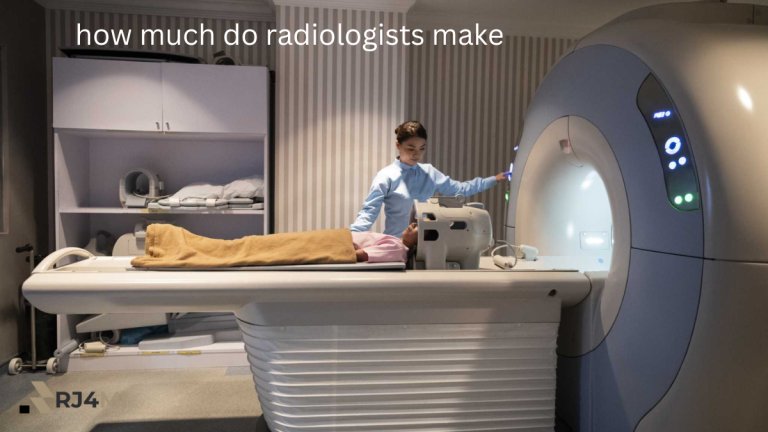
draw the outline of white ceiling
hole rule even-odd
[[[486,29],[498,28],[508,34],[578,38],[624,13],[645,6],[672,2],[668,0],[357,0],[132,0],[34,0],[46,7],[81,10],[100,10],[117,12],[156,13],[166,15],[230,17],[235,16],[246,19],[274,19],[274,3],[314,5],[323,4],[346,7],[353,5],[363,8],[390,7],[400,8],[415,1],[408,13],[408,25],[413,28],[422,28],[426,30],[437,28],[472,28],[476,22]],[[768,0],[735,0],[730,3],[752,3],[768,5]]]
[[[671,2],[667,0],[492,0],[417,0],[410,12],[416,14],[443,14],[458,15],[466,17],[501,17],[517,21],[529,21],[555,23],[576,23],[584,25],[598,26],[624,13],[640,7]]]
[[[673,2],[669,0],[410,0],[415,3],[408,12],[414,14],[457,15],[465,17],[475,16],[494,18],[501,16],[516,20],[531,20],[539,22],[561,22],[576,23],[593,26],[598,26],[626,12],[645,6]],[[186,0],[191,3],[200,2],[231,4],[269,5],[274,2],[297,3],[323,3],[323,0]],[[377,3],[398,3],[392,0],[381,0]],[[345,2],[336,0],[326,0],[328,4]],[[159,3],[174,0],[153,0]],[[358,3],[376,3],[376,1],[363,1]],[[679,1],[701,1],[699,0],[675,0]]]
[[[642,7],[666,3],[699,1],[701,0],[418,0],[408,13],[408,22],[411,26],[428,29],[437,28],[460,28],[473,26],[476,21],[483,28],[499,28],[507,34],[580,38],[589,32],[623,14]],[[728,3],[737,3],[768,4],[768,0],[737,0]]]

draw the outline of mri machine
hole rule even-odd
[[[271,431],[545,431],[558,430],[591,431],[755,431],[768,429],[768,313],[768,193],[768,128],[768,8],[741,4],[691,3],[654,6],[626,14],[584,38],[550,71],[529,107],[511,182],[505,234],[509,243],[536,245],[542,257],[504,272],[483,257],[477,270],[261,271],[137,271],[120,258],[92,258],[80,250],[59,251],[48,258],[24,285],[24,294],[37,308],[54,313],[133,313],[185,311],[233,311],[239,320],[263,411]],[[85,260],[55,269],[52,264],[67,254],[83,255]]]

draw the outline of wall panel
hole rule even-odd
[[[533,95],[549,70],[575,40],[519,36],[505,36],[501,46],[474,46],[434,45],[429,31],[425,45],[409,47],[405,118],[422,121],[429,135],[425,162],[433,164],[445,174],[457,180],[468,180],[478,176],[485,177],[505,171],[514,159],[514,148],[522,131],[524,117]],[[506,183],[473,197],[470,201],[482,201],[491,214],[495,237],[502,238]]]
[[[378,47],[375,51],[365,52],[360,44],[354,46],[335,43],[331,45],[281,46],[277,53],[276,210],[275,230],[281,232],[346,227],[354,221],[376,173],[395,159],[394,130],[404,117],[405,51],[403,45]],[[285,6],[277,6],[277,28],[294,31],[308,23],[311,30],[317,25],[318,34],[324,29],[357,29],[361,31],[383,25],[383,29],[398,28],[405,24],[405,15],[401,13]],[[384,212],[372,229],[382,232]]]

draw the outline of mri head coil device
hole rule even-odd
[[[493,245],[492,226],[490,216],[481,203],[471,203],[465,206],[463,196],[457,197],[433,197],[422,203],[415,200],[411,215],[411,222],[417,222],[419,227],[416,254],[416,267],[430,270],[441,269],[479,269],[480,255]]]
[[[125,174],[120,180],[119,193],[121,205],[127,208],[146,208],[150,202],[162,196],[164,188],[164,184],[158,175],[146,169],[138,168],[140,169],[134,169]]]
[[[768,424],[766,377],[768,281],[768,196],[763,191],[767,176],[768,147],[763,144],[768,102],[768,33],[766,8],[744,4],[690,3],[653,6],[626,14],[584,38],[554,66],[531,101],[512,176],[505,237],[511,243],[538,247],[539,258],[504,272],[481,258],[478,270],[447,271],[295,272],[290,279],[272,271],[253,278],[245,271],[155,272],[126,269],[127,260],[92,258],[53,270],[53,262],[67,253],[89,256],[82,250],[61,250],[44,261],[24,286],[24,295],[41,310],[57,313],[130,313],[188,311],[234,311],[239,321],[265,417],[272,431],[330,430],[553,430],[555,414],[574,431],[756,431]]]

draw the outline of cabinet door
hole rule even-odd
[[[140,131],[159,131],[162,123],[162,64],[156,63],[62,58],[53,58],[53,127],[59,128]]]
[[[163,67],[163,114],[165,131],[172,132],[232,133],[249,134],[267,134],[267,119],[268,73],[266,68],[237,66],[176,64],[166,63]]]

